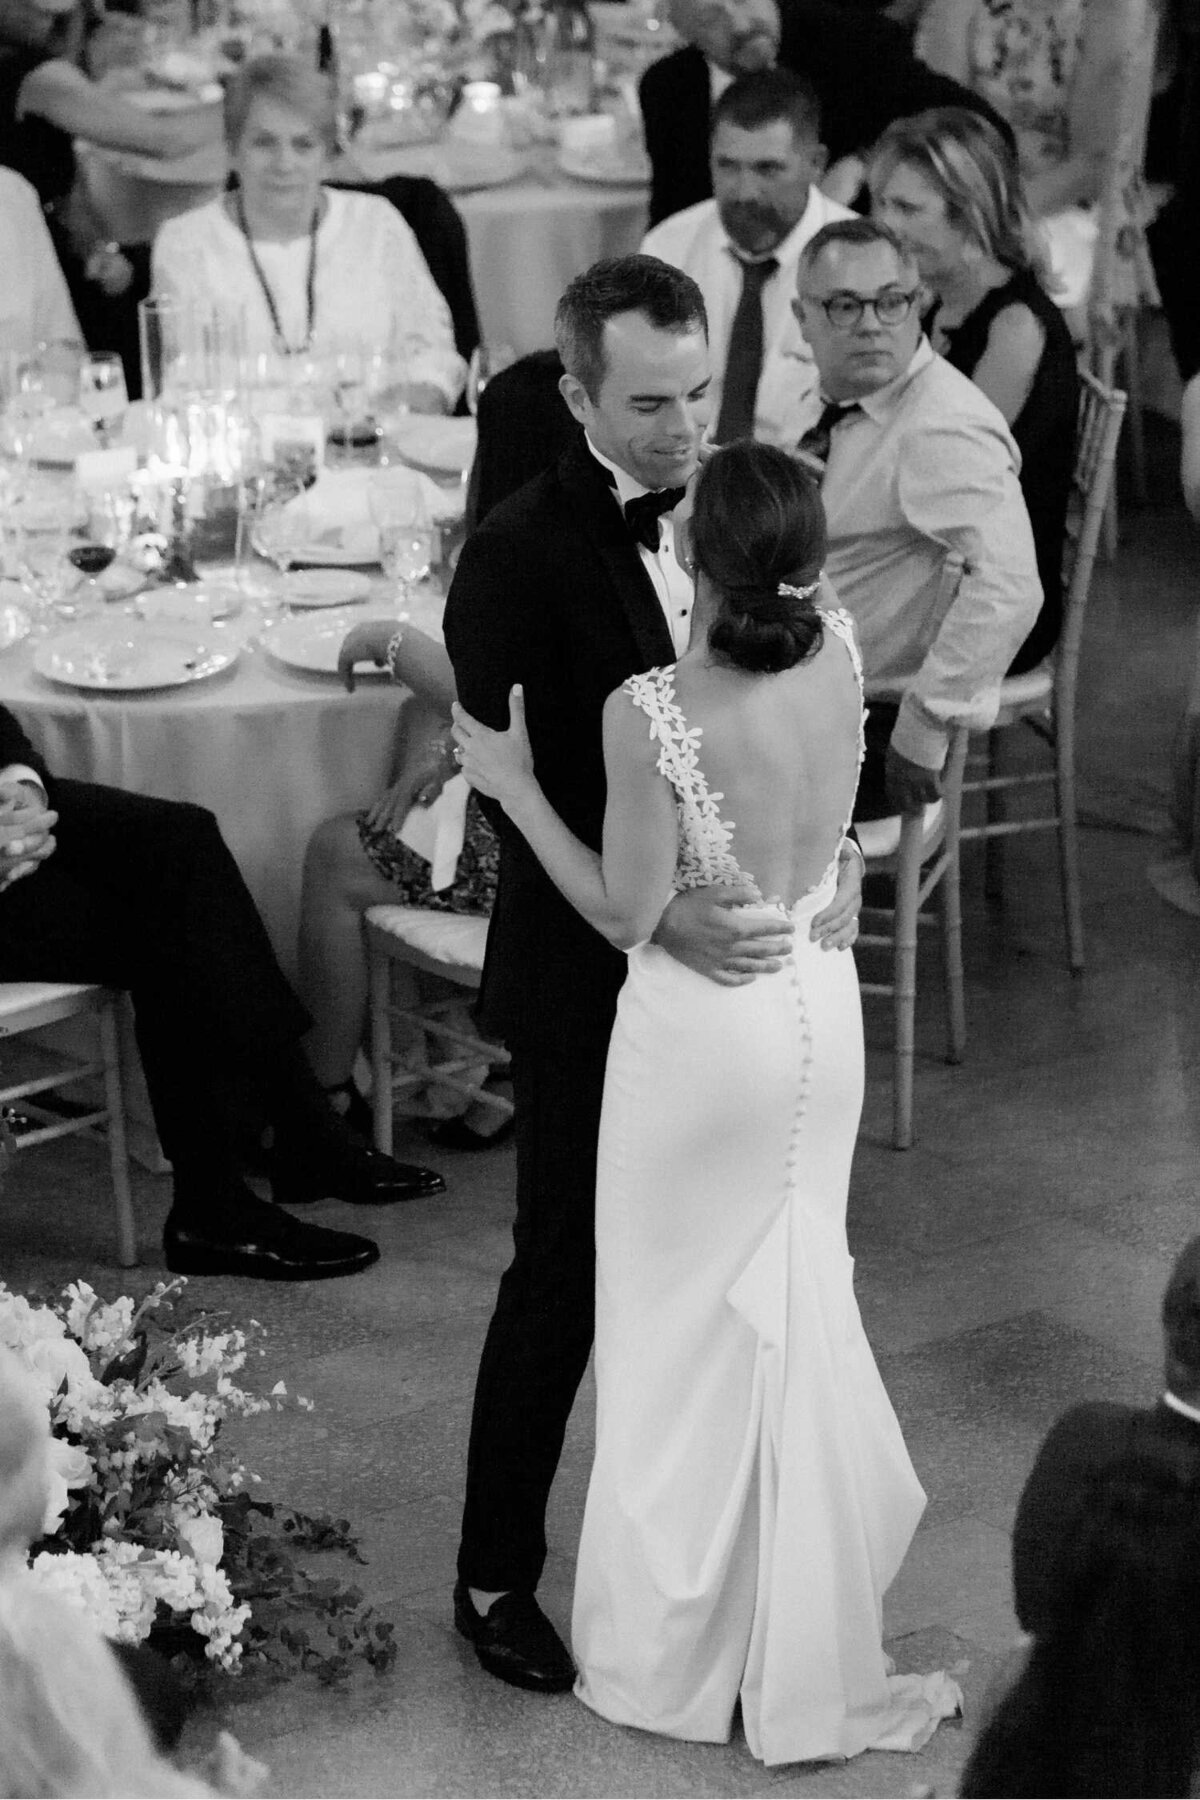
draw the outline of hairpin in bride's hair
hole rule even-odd
[[[801,587],[782,582],[778,584],[777,595],[791,597],[801,600],[808,600],[819,591],[821,584],[821,576],[818,576],[817,580],[808,585]]]

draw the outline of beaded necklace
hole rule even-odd
[[[303,341],[296,346],[289,345],[285,338],[276,301],[254,247],[246,219],[242,194],[239,188],[233,196],[238,225],[247,245],[251,263],[271,319],[274,347],[279,355],[290,356],[306,354],[312,347],[315,316],[315,283],[317,248],[317,235],[320,218],[320,201],[314,209],[309,232],[309,253],[306,284],[307,325]]]

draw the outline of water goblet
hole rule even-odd
[[[380,561],[388,577],[397,583],[402,597],[406,599],[411,586],[427,579],[433,566],[436,543],[434,530],[425,507],[418,476],[400,465],[378,469],[371,477],[368,488],[369,508],[379,536]]]
[[[32,602],[35,627],[41,631],[49,630],[58,622],[72,622],[94,609],[94,596],[82,594],[80,575],[69,559],[67,534],[64,529],[26,534],[18,555],[18,580]]]
[[[254,549],[274,563],[278,578],[276,584],[262,595],[259,606],[266,622],[278,617],[285,603],[285,582],[287,574],[306,540],[310,529],[306,510],[302,502],[307,484],[303,474],[276,471],[259,479],[254,509],[254,524],[251,539]]]

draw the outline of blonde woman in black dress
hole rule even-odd
[[[1049,290],[1043,244],[1028,207],[1016,159],[998,132],[981,116],[960,108],[940,108],[894,123],[875,144],[867,168],[872,214],[893,229],[912,253],[932,299],[925,323],[934,349],[975,382],[1004,415],[1022,455],[1021,484],[1033,531],[1045,603],[1012,667],[1014,674],[1034,667],[1052,650],[1061,630],[1063,538],[1072,471],[1079,384],[1074,349],[1065,319]]]

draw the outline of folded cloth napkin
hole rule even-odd
[[[389,417],[385,422],[387,435],[406,462],[418,467],[458,476],[469,470],[475,454],[477,429],[475,418],[409,413]]]
[[[290,504],[303,511],[308,523],[306,543],[341,552],[354,560],[372,561],[378,554],[378,532],[370,512],[368,468],[322,470],[314,486]],[[419,487],[430,522],[440,523],[457,516],[462,507],[462,495],[452,494],[416,471],[408,471]]]
[[[401,842],[431,864],[430,885],[436,893],[453,885],[465,836],[466,809],[470,789],[465,777],[458,773],[448,780],[438,796],[428,807],[414,806],[406,817],[398,835]]]

